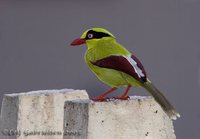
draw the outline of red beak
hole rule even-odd
[[[78,38],[74,40],[71,44],[73,46],[80,45],[85,43],[85,40],[80,38]]]

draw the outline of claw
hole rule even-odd
[[[126,90],[121,96],[113,97],[114,99],[127,100],[130,98],[128,95],[127,96],[129,89],[130,91],[131,86],[129,85]]]
[[[131,97],[128,96],[116,96],[118,97],[113,97],[114,99],[127,100]]]
[[[106,92],[95,98],[91,98],[91,100],[96,101],[102,101],[100,102],[104,101],[107,101],[111,99],[104,97],[107,95],[111,93],[117,89],[118,88],[114,87],[112,88]]]
[[[109,98],[102,97],[98,97],[96,98],[90,98],[91,100],[96,101],[101,101],[101,102],[109,100]]]

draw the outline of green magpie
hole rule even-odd
[[[115,36],[111,33],[105,29],[101,28],[93,28],[85,31],[80,38],[74,40],[71,44],[73,46],[78,46],[82,44],[87,44],[87,50],[85,54],[85,61],[89,68],[98,78],[98,79],[111,87],[111,89],[97,97],[91,100],[98,101],[107,101],[106,95],[110,94],[115,90],[120,87],[126,87],[125,92],[120,96],[113,98],[125,100],[129,98],[128,93],[131,87],[144,87],[154,98],[157,102],[171,119],[175,119],[180,116],[175,109],[166,98],[152,82],[147,78],[147,74],[142,64],[137,57],[128,51],[127,49],[117,42]]]

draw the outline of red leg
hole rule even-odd
[[[106,101],[108,99],[106,98],[105,97],[105,96],[111,93],[117,89],[118,88],[114,87],[112,88],[106,92],[95,98],[91,98],[91,100],[96,101]]]
[[[118,97],[113,97],[116,99],[127,100],[129,98],[128,93],[131,87],[130,85],[129,85],[126,90],[122,95]]]

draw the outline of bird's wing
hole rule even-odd
[[[101,59],[94,62],[91,62],[92,64],[97,66],[100,67],[104,68],[108,68],[120,71],[130,75],[136,79],[137,80],[143,83],[147,81],[146,73],[143,66],[139,60],[133,55],[125,56],[112,55]]]

